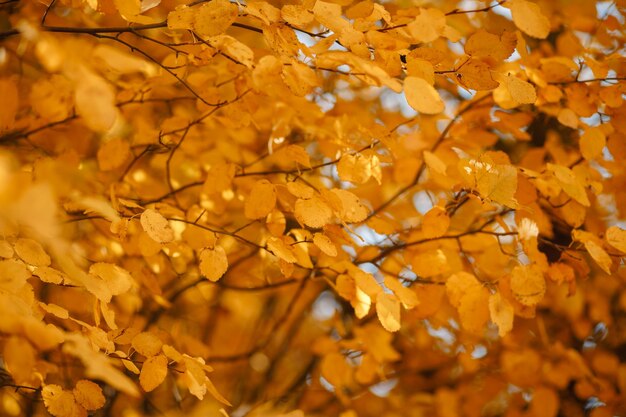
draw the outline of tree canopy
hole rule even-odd
[[[626,107],[625,1],[321,0],[3,0],[0,10],[0,414],[14,416],[170,416],[293,417],[614,416],[626,412]]]

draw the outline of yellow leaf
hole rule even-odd
[[[277,8],[267,2],[263,1],[250,1],[246,3],[245,11],[251,16],[253,16],[261,20],[264,24],[269,25],[275,23],[279,21],[281,17],[281,11]]]
[[[75,97],[76,111],[81,117],[84,123],[92,130],[98,132],[106,132],[113,127],[116,120],[119,116],[119,111],[116,105],[114,88],[103,78],[85,67],[80,67],[80,70],[74,75],[76,84]]]
[[[173,10],[169,12],[167,18],[167,22],[168,28],[174,30],[178,29],[189,30],[193,28],[194,21],[195,17],[195,9],[184,5],[179,5]]]
[[[206,39],[212,47],[216,48],[221,52],[232,59],[251,69],[254,65],[254,53],[250,47],[231,36],[225,35],[220,35],[212,37]]]
[[[321,233],[315,233],[313,237],[313,243],[323,252],[327,255],[332,257],[337,256],[338,252],[336,247],[332,241],[325,235]]]
[[[2,97],[2,110],[0,113],[0,132],[2,132],[14,128],[14,122],[19,106],[19,98],[16,80],[8,78],[0,78],[0,97]]]
[[[355,287],[355,291],[354,298],[350,299],[351,304],[355,311],[355,316],[360,319],[366,316],[369,312],[371,305],[371,299],[367,293],[366,293],[358,287]]]
[[[485,288],[481,286],[471,286],[467,293],[463,294],[459,302],[458,311],[462,327],[469,332],[476,334],[480,334],[484,332],[487,323],[490,317],[489,306],[489,291]]]
[[[311,167],[310,157],[306,150],[302,147],[297,145],[289,145],[286,149],[286,153],[288,158],[301,165],[307,168]]]
[[[461,84],[467,88],[479,91],[493,90],[500,84],[494,80],[492,76],[490,67],[484,62],[478,59],[472,58],[469,61],[465,62],[457,72],[461,76],[457,78]]]
[[[332,216],[332,209],[323,201],[318,197],[316,196],[310,199],[298,199],[295,204],[295,209],[294,213],[296,218],[299,223],[313,228],[320,228],[330,223]]]
[[[445,109],[445,105],[436,89],[425,80],[414,76],[408,76],[404,82],[404,91],[407,101],[412,108],[421,113],[426,114],[436,114],[441,112]]]
[[[476,188],[482,197],[507,206],[513,208],[517,208],[518,204],[514,197],[517,190],[517,170],[514,166],[506,164],[496,164],[489,156],[484,156],[479,159],[462,160],[461,163],[462,174],[470,178],[470,184]]]
[[[424,151],[423,154],[424,161],[429,168],[434,172],[440,174],[445,175],[447,169],[447,165],[435,154],[429,151]]]
[[[546,291],[546,284],[544,276],[540,268],[536,265],[521,265],[515,267],[511,274],[510,286],[514,297],[522,304],[526,306],[533,306],[539,303],[543,298]]]
[[[610,269],[613,263],[611,258],[608,254],[602,247],[592,240],[585,240],[584,243],[585,247],[590,255],[594,260],[602,269],[605,272],[610,275],[611,273]]]
[[[306,6],[297,4],[298,5],[284,5],[281,10],[281,17],[288,23],[297,27],[306,27],[313,21],[315,17],[311,10]]]
[[[80,405],[76,403],[73,393],[63,389],[57,385],[45,385],[42,390],[41,394],[46,408],[51,415],[55,417],[86,417],[87,415],[86,410]]]
[[[331,192],[338,197],[341,203],[341,208],[337,214],[340,219],[348,223],[357,223],[366,219],[369,211],[361,202],[359,198],[356,195],[349,191],[341,189],[332,189]]]
[[[0,243],[0,257],[3,258],[12,258],[14,254],[14,250],[13,247],[10,243],[5,240],[1,240]]]
[[[109,68],[115,72],[121,74],[125,74],[141,72],[148,77],[156,76],[158,72],[156,65],[130,53],[121,50],[112,46],[100,44],[94,49],[93,57],[100,61]]]
[[[455,307],[459,308],[462,296],[483,286],[481,284],[474,275],[463,271],[457,273],[450,276],[446,282],[446,291],[451,304]]]
[[[422,229],[425,238],[433,238],[443,236],[449,228],[450,223],[450,219],[445,209],[439,206],[435,206],[425,214],[422,220]]]
[[[207,37],[217,36],[223,34],[232,24],[236,20],[238,13],[238,6],[234,3],[232,3],[227,0],[214,0],[203,4],[199,7],[190,9],[194,16],[193,26],[195,30],[200,36]]]
[[[50,256],[45,251],[41,245],[35,240],[24,238],[19,238],[14,245],[14,249],[18,256],[25,262],[34,266],[49,266],[51,262]]]
[[[450,265],[444,252],[440,249],[433,250],[416,254],[411,260],[411,264],[413,272],[423,278],[428,278],[448,272],[450,269]]]
[[[168,221],[165,217],[155,210],[151,209],[147,209],[141,214],[140,221],[143,229],[148,235],[153,240],[160,243],[166,243],[174,240],[174,231],[170,226]]]
[[[589,161],[597,158],[602,155],[602,152],[606,144],[606,136],[600,127],[592,127],[585,130],[579,141],[579,145],[582,156]]]
[[[0,261],[0,289],[13,293],[17,292],[26,284],[27,280],[31,275],[31,273],[23,262],[13,259],[9,259]]]
[[[162,354],[148,358],[143,364],[139,379],[141,387],[147,392],[153,391],[157,387],[162,384],[166,377],[168,372],[168,359]]]
[[[605,236],[608,243],[613,247],[626,254],[626,231],[616,226],[611,226],[606,230],[606,234]]]
[[[368,273],[357,267],[351,266],[349,269],[350,276],[354,278],[357,289],[358,288],[365,292],[370,298],[374,299],[382,291],[382,287],[378,283],[372,274]]]
[[[548,163],[546,166],[553,174],[563,191],[579,203],[586,207],[591,206],[584,186],[582,182],[570,168],[559,165]]]
[[[11,336],[6,340],[2,352],[3,364],[6,369],[11,375],[16,384],[21,384],[30,385],[31,378],[35,365],[35,351],[33,347],[28,341],[21,337],[15,336]]]
[[[89,273],[101,278],[105,283],[112,295],[119,295],[125,293],[130,290],[134,282],[134,280],[128,271],[116,265],[108,263],[95,263],[90,266]]]
[[[378,318],[382,325],[387,331],[394,332],[399,330],[401,326],[400,321],[400,300],[394,295],[381,292],[377,294],[376,303],[376,309]]]
[[[38,267],[33,274],[39,277],[39,279],[43,282],[54,284],[60,284],[64,282],[64,281],[68,279],[66,275],[62,272],[52,268],[48,267]]]
[[[510,7],[513,21],[520,30],[530,36],[535,38],[544,39],[549,35],[551,26],[549,20],[541,11],[540,7],[536,4],[526,0],[514,0],[510,3]]]
[[[250,219],[258,219],[266,217],[274,208],[276,204],[276,191],[274,185],[266,180],[258,180],[255,184],[245,201],[244,212],[245,216]]]
[[[293,59],[288,65],[283,65],[281,72],[281,77],[289,89],[297,96],[302,97],[312,92],[314,88],[319,85],[318,75],[314,70],[307,65]],[[294,147],[298,145],[290,145]]]
[[[291,263],[295,263],[297,260],[294,253],[293,249],[282,240],[282,239],[274,237],[270,237],[267,242],[267,248],[275,255],[286,262]]]
[[[207,390],[215,399],[224,404],[228,406],[232,406],[232,405],[217,389],[212,382],[207,376],[205,380],[205,385],[207,389]]]
[[[121,362],[127,370],[137,375],[141,374],[139,369],[132,361],[123,359]]]
[[[225,274],[228,269],[228,261],[226,253],[222,246],[217,245],[212,249],[206,248],[199,254],[200,264],[199,266],[201,274],[212,282],[216,282]]]
[[[108,171],[116,169],[122,166],[127,159],[131,156],[130,146],[128,142],[120,138],[115,138],[108,141],[103,144],[98,151],[97,158],[99,166],[102,171]]]
[[[155,356],[160,353],[163,345],[161,339],[154,334],[150,332],[142,332],[133,337],[132,342],[132,347],[139,353],[147,358]]]
[[[288,182],[286,186],[289,192],[295,196],[302,199],[311,199],[315,194],[315,190],[303,182],[299,181],[294,181],[292,182]]]
[[[380,175],[380,168],[379,159],[375,155],[367,156],[360,154],[350,155],[352,154],[343,154],[337,165],[338,175],[342,181],[348,181],[357,184],[365,184],[377,171]],[[380,183],[379,178],[378,181]]]
[[[87,410],[91,411],[99,409],[103,407],[106,400],[99,385],[89,380],[79,380],[76,384],[73,393],[77,402]]]
[[[536,91],[533,85],[516,77],[515,75],[508,75],[506,78],[506,85],[513,100],[518,104],[534,104],[537,99]]]
[[[569,127],[573,129],[578,129],[579,118],[574,111],[568,108],[564,108],[559,111],[557,118],[560,123],[565,126]]]
[[[49,303],[51,304],[41,303],[40,301],[39,305],[42,309],[48,313],[52,314],[57,317],[62,319],[66,319],[69,318],[69,313],[66,309],[59,306],[55,304]]]
[[[408,288],[401,284],[399,280],[394,277],[386,275],[384,282],[385,286],[391,290],[396,296],[402,304],[406,309],[410,309],[418,305],[419,301],[416,293],[412,289]]]
[[[223,192],[231,189],[233,180],[236,172],[236,168],[234,164],[221,162],[213,165],[207,174],[207,178],[203,186],[203,191],[208,194],[222,193]]]
[[[500,36],[488,32],[482,29],[479,29],[467,39],[464,47],[465,51],[468,55],[477,57],[490,58],[497,62],[505,60],[514,52],[517,40],[514,32],[506,31]]]
[[[427,43],[432,42],[442,36],[446,27],[446,18],[444,14],[441,10],[434,8],[430,8],[426,9],[420,9],[419,15],[407,25],[407,29],[415,43]]]
[[[151,17],[139,15],[144,11],[141,0],[114,0],[114,3],[120,14],[124,19],[130,22],[142,24],[147,24],[154,23],[154,18]]]
[[[489,295],[489,309],[491,320],[494,323],[498,326],[499,335],[502,337],[511,331],[513,327],[514,315],[514,307],[507,299],[503,298],[499,292]]]

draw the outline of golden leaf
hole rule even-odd
[[[500,84],[494,80],[492,76],[490,67],[484,62],[478,59],[472,58],[465,62],[457,72],[461,76],[457,78],[461,84],[467,88],[479,91],[488,90],[493,90]]]
[[[391,332],[399,331],[401,326],[400,321],[400,302],[395,295],[379,292],[376,298],[376,309],[378,318],[384,328]]]
[[[112,295],[119,295],[125,293],[130,290],[134,282],[134,280],[128,271],[116,265],[107,263],[95,263],[90,266],[89,273],[102,279],[105,283]]]
[[[141,387],[147,392],[152,391],[162,384],[168,373],[168,359],[162,354],[150,357],[143,363],[139,379]]]
[[[513,327],[514,315],[514,307],[509,301],[501,296],[500,292],[497,292],[489,296],[489,309],[491,321],[497,325],[499,334],[502,337],[511,331]]]
[[[464,47],[465,51],[468,55],[477,57],[490,58],[497,62],[505,60],[514,52],[517,40],[514,32],[505,31],[499,36],[488,32],[483,29],[479,29],[467,39]]]
[[[199,268],[202,275],[211,281],[216,282],[225,274],[228,269],[228,259],[225,251],[223,247],[218,245],[213,248],[206,248],[202,250],[199,256],[200,262]]]
[[[549,35],[551,26],[549,20],[541,11],[540,6],[527,0],[513,0],[508,7],[510,7],[513,21],[520,30],[530,36],[541,39],[545,39]]]
[[[76,384],[73,390],[73,393],[76,400],[82,407],[89,411],[93,411],[102,408],[104,405],[106,400],[99,385],[89,380],[79,380]]]
[[[337,214],[340,219],[348,223],[357,223],[366,219],[369,212],[369,210],[363,205],[358,197],[350,191],[339,189],[334,189],[330,191],[340,199],[341,207]]]
[[[45,251],[39,242],[31,239],[21,238],[14,243],[14,249],[18,256],[25,262],[34,266],[49,266],[51,262],[50,256]]]
[[[41,394],[44,401],[44,404],[49,413],[55,417],[86,417],[87,415],[86,410],[80,405],[76,403],[73,393],[70,391],[64,390],[58,385],[45,385],[42,390]]]
[[[274,185],[266,180],[259,180],[254,185],[250,193],[245,201],[244,212],[245,216],[250,219],[258,219],[266,217],[274,208],[276,204],[276,193]]]
[[[148,235],[153,240],[160,243],[166,243],[174,240],[174,232],[166,218],[154,209],[146,209],[141,215],[140,222],[143,229]]]
[[[572,170],[566,167],[559,165],[548,163],[547,168],[553,173],[555,178],[565,193],[584,206],[589,208],[590,203],[583,183]]]
[[[506,82],[505,83],[512,98],[517,104],[534,104],[537,99],[537,95],[534,86],[526,81],[520,79],[513,75],[509,75],[505,78]]]
[[[626,230],[624,230],[619,227],[615,226],[611,226],[606,230],[606,234],[605,236],[608,243],[613,247],[626,254]]]
[[[318,197],[315,196],[310,199],[298,199],[295,204],[295,209],[294,214],[299,223],[314,228],[320,228],[330,223],[332,216],[332,209],[322,200]]]
[[[522,304],[528,306],[533,306],[539,303],[543,298],[546,291],[546,283],[541,269],[535,265],[521,265],[515,267],[512,272],[510,284],[514,297]]]
[[[212,1],[201,5],[200,7],[188,9],[194,14],[193,26],[194,30],[201,36],[211,37],[223,34],[232,24],[236,20],[238,13],[238,9],[237,5],[226,0],[212,0]]]
[[[401,284],[399,280],[394,277],[386,275],[384,281],[384,285],[388,288],[393,292],[403,305],[406,309],[410,309],[418,305],[419,301],[416,293],[411,289]]]
[[[325,235],[321,233],[315,233],[313,237],[313,243],[323,252],[327,255],[332,257],[337,256],[338,252],[336,247],[332,241]]]
[[[440,113],[445,109],[445,105],[436,89],[425,80],[419,77],[409,76],[404,80],[404,92],[409,105],[418,112],[426,114],[436,114]]]
[[[146,357],[150,357],[155,356],[161,352],[161,348],[163,345],[161,339],[154,334],[150,332],[142,332],[135,336],[132,340],[132,346],[137,352]]]
[[[439,206],[435,206],[425,214],[422,220],[422,230],[426,238],[436,238],[444,235],[448,229],[450,224],[450,219],[445,209]]]
[[[4,367],[11,375],[16,384],[22,384],[29,385],[35,364],[35,350],[29,342],[23,338],[18,336],[11,336],[6,341],[2,353]]]
[[[293,263],[297,262],[294,252],[293,248],[286,244],[282,239],[274,237],[270,237],[267,242],[267,247],[274,255],[288,263]]]
[[[122,166],[127,159],[131,156],[130,146],[127,141],[120,138],[114,138],[104,143],[98,151],[97,158],[99,166],[102,171],[108,171],[116,169]]]
[[[592,127],[585,130],[579,141],[579,145],[582,156],[587,160],[592,160],[601,156],[603,150],[606,145],[606,137],[603,131],[598,127]]]

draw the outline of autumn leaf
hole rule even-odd
[[[384,328],[389,331],[394,332],[399,330],[401,326],[400,321],[400,302],[396,296],[382,292],[380,292],[376,299],[376,309],[379,320]]]
[[[76,384],[73,390],[73,393],[77,403],[87,410],[90,411],[97,410],[103,407],[106,400],[100,387],[100,386],[89,380],[79,380]]]
[[[409,76],[404,80],[404,92],[409,105],[418,112],[426,114],[436,114],[442,112],[445,107],[444,103],[436,89],[422,78]]]
[[[513,0],[509,5],[514,23],[520,30],[530,36],[541,39],[545,39],[550,32],[551,25],[547,17],[543,14],[539,5],[527,0]]]
[[[152,391],[162,384],[168,373],[167,365],[168,363],[167,358],[161,354],[160,355],[149,357],[144,363],[141,368],[141,371],[139,379],[141,386],[146,392]]]
[[[213,248],[206,248],[201,251],[199,256],[200,260],[200,271],[203,276],[213,282],[217,281],[225,274],[228,269],[228,261],[226,253],[222,246],[217,245]]]
[[[247,218],[252,219],[257,219],[265,217],[274,209],[276,202],[276,192],[274,186],[266,180],[259,180],[254,186],[250,194],[246,200],[244,213]]]
[[[141,225],[144,231],[155,241],[161,243],[165,243],[174,240],[174,233],[166,218],[157,211],[152,209],[146,209],[142,214],[140,218]]]
[[[535,265],[521,265],[514,268],[511,275],[511,289],[515,298],[524,305],[533,306],[540,302],[543,298],[546,291],[546,286],[545,279],[541,270]]]

